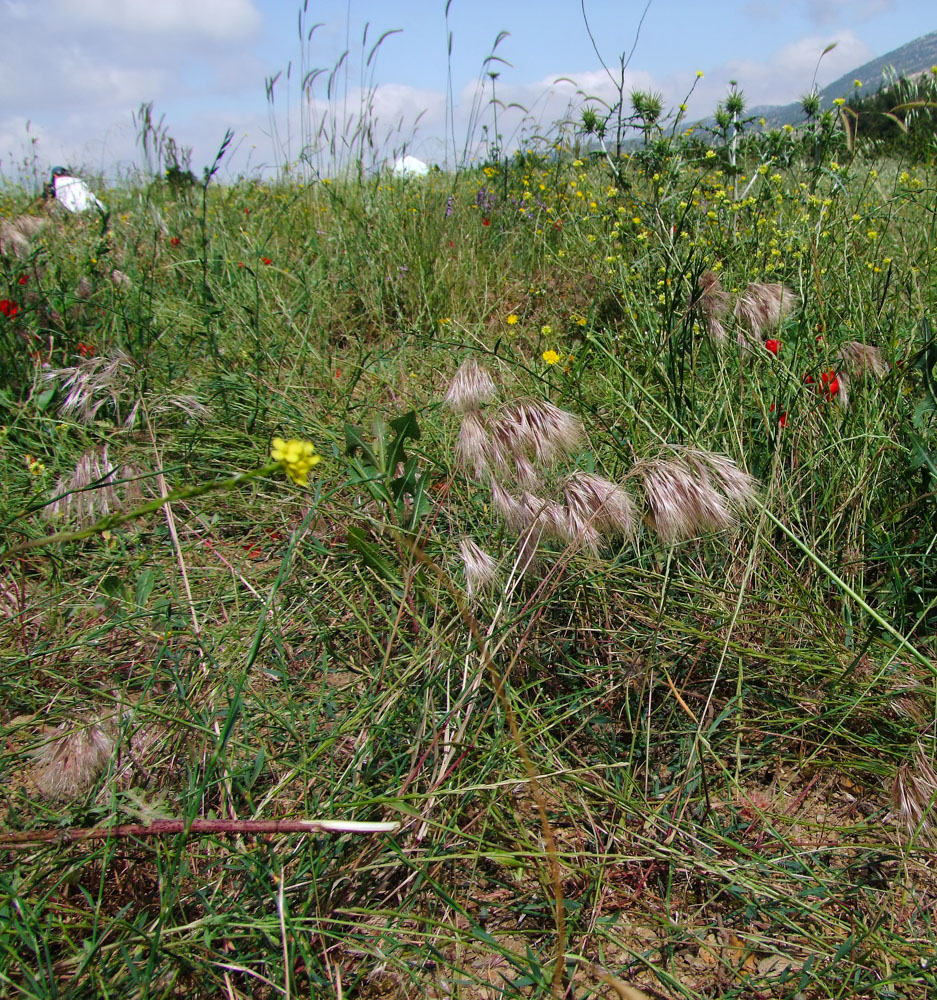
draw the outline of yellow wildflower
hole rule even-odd
[[[289,477],[298,485],[303,486],[307,484],[309,472],[321,459],[311,442],[298,439],[285,440],[276,436],[272,441],[271,454],[274,461],[280,463]]]
[[[549,365],[554,365],[560,360],[560,356],[555,350],[545,350],[542,355],[543,360]]]
[[[519,320],[517,314],[512,313],[507,316],[506,320],[507,324],[512,326],[517,324]]]

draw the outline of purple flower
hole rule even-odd
[[[475,199],[475,204],[486,215],[490,214],[495,201],[495,195],[483,186],[477,193]]]
[[[453,195],[450,195],[447,200],[445,212],[445,217],[448,219],[452,215],[454,208],[454,199]]]

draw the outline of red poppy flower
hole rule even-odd
[[[765,348],[772,354],[776,356],[778,355],[781,343],[778,339],[769,339],[765,341]]]
[[[486,226],[490,226],[490,218],[486,217],[482,219],[482,225],[488,227]]]
[[[787,416],[786,412],[782,412],[779,417],[778,423],[781,428],[785,427],[787,420]]]
[[[827,372],[822,372],[820,377],[821,379],[821,391],[831,398],[837,394],[839,390],[839,383],[835,370],[832,369]]]
[[[813,384],[815,380],[814,380],[813,376],[808,373],[804,377],[804,382],[807,384]]]
[[[96,352],[94,346],[90,344],[82,342],[78,342],[77,347],[78,353],[83,357],[89,358],[94,356]]]
[[[269,265],[273,263],[272,259],[267,257],[262,257],[261,259],[263,264],[265,265]]]
[[[29,277],[28,275],[22,275],[18,280],[19,285],[25,285],[28,283]]]
[[[13,318],[18,314],[19,308],[16,303],[6,299],[2,299],[0,302],[0,313],[9,318]]]
[[[170,245],[175,247],[180,246],[181,240],[178,236],[173,236],[170,240]]]

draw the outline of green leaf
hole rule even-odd
[[[52,400],[56,392],[55,387],[52,387],[39,394],[35,399],[36,407],[40,412],[44,411]]]
[[[360,528],[354,526],[347,528],[347,538],[349,547],[360,554],[364,563],[380,577],[398,587],[402,586],[402,581],[395,567],[383,556],[375,545],[368,539]]]
[[[366,463],[375,469],[379,468],[378,462],[369,444],[365,441],[363,429],[355,425],[344,423],[344,430],[346,453],[353,458],[359,450]]]
[[[135,604],[138,608],[142,609],[146,608],[155,585],[155,573],[150,569],[145,569],[139,575],[136,582]]]
[[[395,436],[389,451],[386,471],[391,474],[396,468],[399,462],[407,460],[404,449],[407,438],[417,440],[421,437],[416,411],[412,410],[407,413],[391,421],[389,425]]]
[[[120,576],[111,574],[105,577],[101,580],[99,585],[101,590],[110,598],[116,600],[121,600],[125,599],[126,593],[123,581]]]

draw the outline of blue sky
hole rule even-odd
[[[427,160],[442,160],[446,154],[447,31],[444,0],[306,2],[304,29],[323,23],[302,45],[297,32],[302,3],[289,0],[0,0],[0,20],[5,56],[0,68],[0,168],[8,178],[33,154],[41,171],[57,161],[114,177],[142,164],[131,116],[143,101],[152,101],[178,143],[192,147],[195,170],[210,161],[227,126],[234,130],[236,147],[223,170],[228,177],[293,160],[323,124],[325,134],[348,134],[361,101],[361,82],[378,86],[371,100],[376,156],[390,155],[404,144]],[[809,87],[817,59],[829,42],[837,47],[823,58],[816,78],[822,86],[856,66],[937,27],[937,8],[931,0],[724,0],[652,0],[629,68],[626,85],[660,90],[671,105],[679,102],[702,69],[690,111],[703,116],[725,92],[730,79],[737,79],[752,105],[791,101]],[[458,148],[466,141],[476,80],[499,32],[509,33],[498,46],[498,99],[523,105],[544,128],[581,103],[583,92],[611,99],[613,90],[586,32],[578,0],[451,0],[453,116]],[[600,53],[611,68],[631,45],[645,4],[587,0],[586,9]],[[325,100],[326,72],[318,78],[311,103],[300,98],[302,71],[332,67],[347,46],[349,59],[334,82],[337,99]],[[362,78],[364,57],[384,30],[403,29],[387,38]],[[515,138],[522,113],[501,113],[501,131]],[[265,79],[283,73],[274,90],[273,116],[265,98]],[[477,124],[491,123],[491,108],[485,107]],[[564,76],[577,84],[554,82]]]

